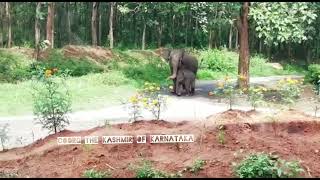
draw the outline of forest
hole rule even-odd
[[[205,2],[194,3],[190,2],[175,3],[171,2],[115,2],[111,3],[103,2],[54,2],[50,3],[38,2],[1,2],[0,10],[1,22],[0,46],[5,47],[17,46],[36,47],[39,42],[46,39],[52,42],[52,47],[60,48],[67,44],[88,45],[121,48],[147,49],[165,46],[170,47],[215,48],[225,47],[232,50],[237,50],[239,46],[239,33],[238,26],[241,3],[223,2],[217,2],[213,3]],[[298,59],[308,64],[319,59],[319,30],[317,26],[319,22],[319,3],[314,2],[306,3],[251,3],[249,14],[249,45],[251,53],[260,53],[267,56],[271,59]]]
[[[320,124],[319,120],[320,84],[320,3],[316,2],[0,2],[0,178],[24,177],[49,178],[53,177],[118,178],[223,178],[227,177],[246,178],[273,178],[320,177]]]

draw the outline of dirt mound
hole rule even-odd
[[[67,45],[62,48],[65,57],[80,58],[88,58],[98,62],[102,62],[107,61],[113,59],[115,55],[113,53],[110,49],[106,48],[98,47],[100,46],[95,47],[87,46],[83,46]]]
[[[292,113],[291,116],[286,116],[287,120],[308,119],[304,122],[300,121],[293,121],[282,123],[242,123],[224,124],[225,128],[224,143],[219,142],[217,125],[210,125],[205,127],[199,122],[186,122],[174,123],[163,121],[140,121],[130,124],[120,124],[97,128],[89,131],[77,132],[64,131],[58,134],[47,137],[37,145],[21,148],[17,148],[6,152],[0,153],[0,172],[17,173],[19,177],[81,177],[84,171],[92,168],[103,171],[110,170],[112,177],[135,177],[135,170],[130,168],[137,166],[144,159],[150,160],[154,168],[170,173],[183,172],[183,177],[233,177],[232,162],[237,162],[243,157],[249,153],[254,152],[272,152],[287,160],[303,160],[301,164],[306,171],[303,177],[320,177],[320,145],[319,141],[320,135],[320,123],[311,121],[311,117],[304,116],[298,113]],[[160,134],[193,134],[195,137],[195,142],[191,143],[145,144],[123,144],[105,145],[101,144],[95,145],[57,145],[55,139],[57,136],[79,136],[94,135],[98,136],[111,135],[129,135]],[[246,118],[250,120],[255,117],[253,112],[232,111],[228,111],[220,114],[219,119],[223,117],[228,118]],[[183,171],[186,167],[191,166],[196,159],[203,159],[206,163],[202,170],[195,174],[188,171]],[[13,154],[21,157],[10,159],[3,159]],[[285,118],[285,113],[275,117],[281,120]],[[24,151],[29,151],[28,155],[18,154]]]

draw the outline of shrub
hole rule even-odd
[[[278,81],[278,85],[281,96],[283,102],[289,105],[289,108],[291,108],[294,103],[295,103],[297,99],[300,95],[302,91],[302,81],[294,80],[290,78],[287,79]]]
[[[232,110],[232,106],[236,97],[237,94],[241,93],[241,91],[236,89],[236,88],[231,82],[230,78],[227,76],[226,75],[223,82],[219,82],[218,86],[213,92],[209,92],[209,95],[215,95],[219,97],[219,98],[223,97],[228,99],[229,105],[229,110]]]
[[[248,90],[248,99],[251,104],[251,105],[255,111],[257,109],[255,108],[259,105],[265,104],[264,103],[264,96],[263,92],[267,91],[267,89],[263,87],[250,87]]]
[[[15,82],[27,79],[31,77],[30,74],[28,67],[27,60],[23,58],[23,57],[16,54],[0,51],[0,82],[7,82],[12,83],[10,82]]]
[[[88,170],[87,170],[83,173],[83,177],[88,178],[106,178],[111,176],[110,173],[111,172],[105,172],[99,171],[92,169]]]
[[[241,178],[292,178],[297,177],[304,171],[300,166],[298,162],[293,161],[291,162],[280,159],[278,157],[262,153],[258,153],[260,154],[253,154],[248,157],[242,161],[241,160],[240,164],[236,165],[235,172],[236,176],[240,177]]]
[[[5,150],[5,146],[4,145],[9,139],[8,134],[7,136],[8,132],[8,128],[9,124],[7,124],[3,125],[0,129],[0,140],[2,148],[2,150]]]
[[[159,94],[161,89],[160,86],[155,83],[152,83],[146,82],[142,91],[144,98],[142,99],[144,107],[150,111],[154,116],[159,121],[162,110],[166,107],[167,97],[164,96]]]
[[[40,85],[34,87],[34,114],[38,117],[36,118],[43,127],[50,130],[55,132],[54,133],[61,129],[67,124],[69,124],[68,118],[67,118],[66,114],[71,111],[71,99],[67,89],[63,90],[61,86],[63,85],[63,79],[55,77],[53,77],[57,75],[53,74],[58,70],[54,68],[53,70],[47,69],[39,78]]]
[[[89,61],[88,59],[82,58],[78,59],[65,57],[64,56],[63,54],[57,51],[51,51],[47,59],[34,63],[31,68],[32,70],[41,69],[47,69],[53,67],[54,67],[58,68],[61,72],[68,71],[69,71],[71,76],[82,76],[91,73],[98,73],[103,71],[103,68],[94,63]]]
[[[141,94],[136,94],[132,96],[131,96],[128,101],[127,103],[126,101],[126,107],[129,112],[130,117],[129,121],[130,120],[136,121],[138,119],[136,118],[142,117],[141,114],[142,108],[141,99],[143,98]]]
[[[318,64],[312,64],[308,66],[308,71],[305,77],[305,79],[306,81],[311,83],[315,85],[317,85],[320,79],[320,65]]]
[[[181,177],[181,174],[177,173],[178,174],[168,174],[159,170],[155,169],[152,167],[150,162],[148,161],[143,161],[143,162],[142,166],[138,167],[135,171],[136,171],[136,178],[172,178]]]
[[[208,69],[213,70],[211,71],[228,72],[232,72],[236,71],[237,65],[235,60],[225,54],[226,52],[215,49],[211,50],[204,51],[201,52],[199,60],[200,59],[202,59],[201,64],[201,68]]]
[[[192,166],[189,168],[190,172],[195,173],[196,173],[203,169],[204,164],[205,166],[205,161],[203,160],[198,159],[194,161]]]

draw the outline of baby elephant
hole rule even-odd
[[[191,71],[187,69],[179,69],[177,74],[176,81],[176,92],[178,96],[181,96],[181,93],[183,89],[185,89],[187,94],[188,95],[192,95],[194,94],[195,86],[195,74]]]

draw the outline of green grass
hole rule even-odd
[[[120,104],[120,99],[128,97],[135,91],[137,86],[135,82],[131,81],[124,76],[117,72],[112,72],[110,73],[90,74],[85,76],[79,77],[71,77],[66,80],[67,85],[72,97],[72,110],[74,111],[91,109],[95,109],[117,104]],[[16,84],[11,84],[7,83],[1,84],[0,89],[0,94],[5,94],[5,96],[0,96],[0,116],[30,115],[33,112],[32,107],[33,102],[31,92],[32,94],[32,81],[26,81]]]
[[[123,51],[119,50],[113,50],[116,55],[114,60],[101,64],[105,72],[92,74],[84,71],[91,70],[86,63],[82,63],[80,70],[78,68],[76,71],[84,75],[77,77],[69,77],[66,81],[72,97],[72,111],[87,110],[101,108],[117,104],[120,104],[120,100],[128,97],[141,87],[146,81],[155,83],[166,86],[173,82],[166,79],[170,73],[168,64],[162,62],[159,58],[151,56],[148,52],[144,55],[137,51],[127,50]],[[17,84],[7,83],[0,83],[0,116],[32,115],[32,109],[31,80],[19,82]],[[211,61],[213,67],[224,71],[213,70],[200,66],[197,76],[197,79],[207,80],[220,79],[227,75],[236,79],[237,73],[238,53],[222,50],[216,50],[212,51],[202,50],[196,52],[199,60],[214,57]],[[265,76],[295,74],[304,74],[305,70],[295,66],[286,65],[283,70],[277,70],[267,65],[265,58],[256,55],[251,57],[251,63],[250,72],[251,76]],[[65,64],[60,60],[58,61],[60,57],[59,53],[54,54],[52,62],[57,63],[62,67],[67,68],[67,65],[73,66],[72,62]],[[219,64],[214,64],[216,59],[222,59],[229,62],[219,61]],[[20,57],[16,60],[22,59],[21,55],[11,57]],[[225,71],[229,68],[234,69],[231,71]],[[228,68],[218,67],[228,65]],[[27,63],[27,60],[22,61]]]
[[[237,78],[237,74],[238,58],[239,58],[238,53],[225,50],[218,50],[208,50],[200,52],[199,59],[203,61],[200,66],[199,70],[197,74],[197,79],[206,80],[215,80],[220,79],[227,75],[233,78]],[[293,65],[283,65],[283,70],[279,70],[272,67],[267,63],[268,61],[267,59],[261,56],[257,55],[253,55],[250,59],[250,77],[262,77],[284,75],[305,75],[307,71],[300,67]]]

